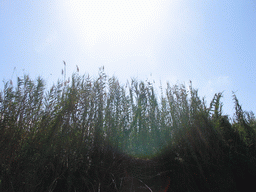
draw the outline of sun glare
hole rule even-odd
[[[129,0],[131,1],[123,0],[112,1],[110,0],[71,0],[73,1],[68,1],[64,4],[64,8],[67,15],[68,22],[78,38],[85,44],[86,48],[93,52],[105,51],[108,56],[113,49],[118,52],[122,51],[127,52],[131,47],[138,46],[141,42],[152,30],[156,30],[156,25],[163,19],[163,15],[165,12],[166,3],[162,3],[165,1],[152,0],[148,1]],[[105,49],[107,46],[108,50]]]

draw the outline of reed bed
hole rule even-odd
[[[0,191],[99,191],[122,191],[127,176],[136,178],[150,189],[158,190],[165,179],[169,181],[165,191],[243,191],[254,184],[249,182],[256,177],[256,164],[255,160],[256,148],[256,119],[252,112],[243,111],[234,93],[233,98],[236,112],[232,118],[222,114],[222,93],[216,93],[211,101],[210,106],[206,106],[206,102],[198,96],[198,90],[194,89],[191,83],[188,89],[183,85],[173,85],[167,84],[166,90],[162,90],[160,97],[156,97],[156,91],[151,84],[133,79],[125,85],[121,85],[116,77],[107,77],[102,67],[97,78],[92,78],[88,75],[81,76],[74,72],[70,81],[59,81],[48,90],[45,89],[45,81],[39,77],[34,81],[27,75],[17,78],[17,85],[13,85],[11,81],[6,82],[0,96]]]

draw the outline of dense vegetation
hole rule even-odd
[[[116,77],[108,78],[101,68],[98,76],[95,80],[86,75],[80,76],[76,73],[72,76],[71,81],[60,81],[46,92],[44,80],[39,77],[36,81],[32,81],[26,74],[23,78],[18,78],[16,88],[11,81],[6,82],[0,96],[0,191],[104,191],[125,191],[125,180],[128,176],[136,178],[147,187],[149,191],[159,191],[167,177],[170,182],[164,191],[248,191],[247,187],[254,186],[250,181],[256,178],[256,156],[255,137],[256,121],[253,113],[243,111],[234,93],[233,98],[236,113],[232,119],[222,114],[221,93],[215,94],[208,108],[205,101],[198,96],[198,92],[191,85],[187,88],[182,85],[167,86],[158,99],[152,84],[133,79],[125,85],[120,85]]]

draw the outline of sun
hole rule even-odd
[[[91,52],[104,51],[109,55],[112,49],[116,51],[114,52],[127,51],[141,42],[144,37],[148,35],[163,16],[165,6],[164,1],[152,0],[129,0],[131,1],[123,0],[72,0],[64,2],[64,9],[66,14],[67,22],[76,35],[86,46]]]

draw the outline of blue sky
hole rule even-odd
[[[86,73],[96,77],[100,66],[104,66],[106,74],[110,76],[114,75],[123,83],[135,76],[142,80],[148,79],[155,82],[155,87],[159,87],[161,81],[164,88],[167,81],[171,84],[182,83],[188,85],[191,79],[194,88],[198,88],[200,97],[205,96],[207,103],[211,101],[215,93],[224,91],[222,100],[224,114],[233,115],[234,109],[232,98],[232,91],[235,92],[244,110],[256,112],[256,86],[256,2],[247,0],[222,1],[158,0],[133,0],[127,1],[89,0],[51,1],[47,0],[35,1],[0,1],[0,87],[3,88],[3,82],[11,79],[15,82],[17,77],[28,73],[33,80],[40,75],[47,81],[47,85],[50,86],[62,78],[63,60],[67,63],[67,76],[71,76],[78,65],[82,76]]]

